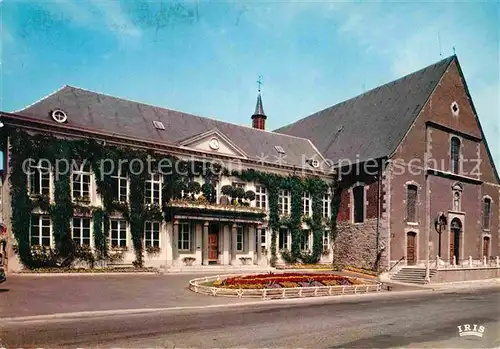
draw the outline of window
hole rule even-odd
[[[90,246],[90,218],[73,218],[72,225],[72,238],[74,242],[78,245],[83,246],[83,245]]]
[[[145,222],[144,233],[145,241],[144,246],[147,247],[160,247],[159,235],[160,229],[160,223],[155,221],[147,221]]]
[[[310,193],[306,192],[302,194],[303,211],[303,215],[306,216],[310,216],[311,214],[311,200]]]
[[[183,222],[179,224],[179,230],[178,249],[181,251],[190,251],[191,249],[191,245],[192,241],[191,237],[192,235],[193,225],[189,222]]]
[[[30,173],[28,174],[29,192],[32,195],[38,194],[45,195],[49,195],[50,191],[50,170],[48,165],[44,165],[41,161],[38,164],[30,166]]]
[[[51,243],[51,222],[49,216],[37,215],[32,215],[30,225],[30,244],[33,246],[38,245],[50,247]]]
[[[266,244],[266,231],[265,229],[261,229],[261,244],[264,245]]]
[[[461,143],[458,137],[452,137],[451,140],[451,147],[450,151],[451,157],[451,171],[456,174],[458,174],[460,170],[460,145]]]
[[[72,191],[73,199],[83,199],[90,200],[90,189],[91,177],[90,164],[86,163],[81,164],[77,170],[73,171],[72,178]]]
[[[354,223],[363,223],[364,221],[365,200],[364,196],[365,192],[364,187],[363,185],[360,185],[353,188],[354,213],[353,215],[354,221]]]
[[[330,246],[329,245],[329,241],[330,231],[328,230],[324,230],[323,233],[323,250],[329,250]]]
[[[326,218],[330,218],[331,214],[331,193],[328,193],[324,195],[322,201],[323,213],[323,217]]]
[[[149,175],[149,177],[145,184],[145,203],[148,204],[153,204],[160,205],[161,189],[161,179],[159,174],[152,174],[154,175]]]
[[[484,230],[488,230],[490,229],[490,225],[491,205],[491,199],[489,198],[484,198],[483,203],[483,228]]]
[[[310,251],[310,243],[311,231],[309,230],[304,230],[302,231],[301,242],[301,250],[304,251]]]
[[[246,185],[245,183],[237,182],[232,182],[232,187],[236,188],[240,188],[245,189]]]
[[[279,214],[282,215],[289,215],[290,213],[290,192],[287,190],[280,190],[278,200],[279,210]]]
[[[128,195],[127,178],[125,170],[121,168],[118,169],[114,174],[110,176],[112,190],[113,194],[113,198],[117,201],[125,203],[127,202]]]
[[[416,217],[417,203],[417,193],[418,187],[415,185],[408,185],[407,188],[407,204],[406,202],[407,210],[407,222],[411,222],[415,223],[417,221]]]
[[[283,148],[281,147],[283,146],[275,146],[275,150],[280,154],[285,154],[285,152]]]
[[[163,123],[162,122],[153,120],[153,124],[156,129],[165,130],[165,127]]]
[[[266,209],[267,205],[267,195],[266,188],[262,186],[256,186],[256,206],[257,208]]]
[[[127,247],[127,231],[126,227],[127,221],[125,220],[111,220],[111,246],[112,248],[119,247]]]
[[[288,229],[284,228],[280,228],[278,236],[278,247],[280,250],[285,249],[289,249],[289,242],[288,238],[289,234]]]
[[[236,229],[236,251],[239,252],[243,252],[244,250],[244,227],[242,226],[237,226]]]

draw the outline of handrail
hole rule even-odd
[[[405,259],[405,256],[403,256],[389,269],[388,273],[389,272],[395,267],[404,259]]]

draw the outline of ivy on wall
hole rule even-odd
[[[53,223],[53,235],[57,251],[63,257],[70,257],[74,251],[70,230],[71,220],[75,212],[85,212],[92,217],[94,244],[100,259],[108,256],[108,239],[110,231],[110,218],[116,211],[129,222],[135,255],[134,266],[143,267],[143,229],[145,220],[169,220],[165,206],[145,205],[144,200],[145,185],[149,169],[140,170],[138,161],[132,162],[133,159],[140,159],[143,163],[151,163],[153,172],[161,159],[169,158],[175,170],[164,176],[164,184],[161,190],[164,203],[180,196],[181,173],[189,177],[204,174],[206,183],[213,183],[217,181],[220,174],[235,176],[247,182],[255,182],[266,186],[268,192],[269,208],[269,226],[271,230],[271,265],[277,265],[277,235],[281,226],[285,225],[290,229],[292,236],[292,246],[289,257],[284,251],[281,256],[286,260],[292,262],[300,260],[310,263],[317,262],[321,256],[324,225],[322,221],[322,198],[328,189],[327,183],[319,178],[301,178],[297,176],[284,176],[252,170],[234,171],[230,173],[219,165],[200,161],[190,162],[178,159],[172,156],[162,156],[149,152],[115,146],[106,146],[93,140],[75,140],[61,139],[40,134],[30,135],[21,130],[5,128],[9,135],[12,148],[10,160],[11,177],[12,230],[18,244],[19,255],[22,263],[29,267],[39,267],[31,254],[29,236],[31,212],[36,206],[48,213]],[[29,196],[27,189],[27,179],[23,167],[24,159],[48,159],[52,165],[59,159],[72,159],[89,162],[94,173],[97,192],[101,197],[103,204],[102,208],[72,204],[70,172],[54,176],[54,202],[49,205],[49,198],[43,195]],[[101,167],[101,159],[110,159],[109,163],[119,164],[122,159],[134,164],[132,170],[121,173],[130,179],[129,204],[117,202],[111,180],[109,168]],[[313,201],[312,218],[306,221],[314,234],[312,252],[307,254],[300,251],[302,235],[302,194],[305,190],[310,192]],[[278,203],[279,189],[291,190],[291,213],[290,217],[280,219]],[[152,162],[145,161],[148,156],[152,158]],[[206,186],[206,190],[214,190]]]

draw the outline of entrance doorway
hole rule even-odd
[[[457,218],[454,218],[451,223],[450,228],[450,262],[453,264],[454,259],[458,265],[460,258],[460,238],[462,230],[462,225],[461,221]]]
[[[484,237],[483,240],[483,257],[486,257],[487,261],[489,258],[489,254],[490,238],[488,237]]]
[[[414,232],[408,232],[407,235],[406,257],[407,265],[415,265],[416,263],[416,235],[418,235]]]
[[[219,250],[218,245],[219,227],[220,227],[218,223],[212,223],[209,225],[208,244],[208,260],[209,264],[218,264]]]

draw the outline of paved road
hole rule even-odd
[[[313,301],[276,304],[262,303],[246,306],[180,311],[172,311],[135,315],[106,316],[75,319],[61,319],[4,323],[0,327],[1,340],[7,348],[15,347],[74,348],[78,347],[121,348],[171,347],[182,348],[228,348],[232,347],[259,348],[393,348],[397,347],[414,348],[491,348],[500,346],[500,287],[486,289],[404,294],[397,295],[389,293],[372,296],[360,296],[354,301],[342,303],[337,300]],[[468,338],[458,336],[458,325],[479,324],[486,328],[483,338]]]

